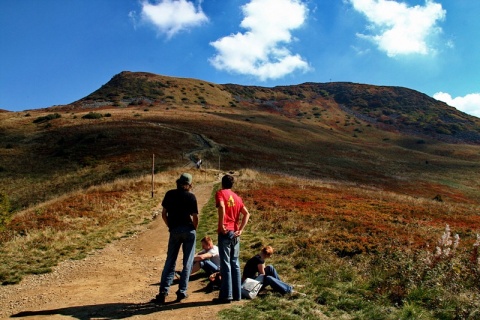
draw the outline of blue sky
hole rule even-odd
[[[71,103],[93,92],[121,71],[142,71],[171,76],[194,78],[221,84],[230,83],[265,86],[292,85],[307,82],[345,81],[381,85],[408,87],[444,101],[462,111],[480,117],[480,1],[472,0],[196,0],[0,0],[0,109],[18,111]]]

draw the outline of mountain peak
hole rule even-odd
[[[122,71],[93,93],[78,101],[74,105],[83,107],[143,105],[158,106],[198,105],[211,108],[220,107],[241,107],[253,110],[274,111],[290,117],[308,119],[308,112],[312,113],[310,117],[319,115],[311,110],[327,105],[332,106],[351,116],[390,131],[394,130],[420,136],[424,135],[449,142],[457,142],[480,143],[480,119],[466,114],[448,105],[420,92],[408,88],[393,86],[382,86],[345,82],[314,83],[310,82],[297,85],[279,86],[273,87],[247,86],[232,84],[216,84],[196,79],[172,77],[143,72]]]

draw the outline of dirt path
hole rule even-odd
[[[218,295],[217,291],[207,294],[204,290],[206,285],[205,278],[191,279],[188,290],[189,298],[179,303],[173,302],[177,285],[173,285],[165,306],[158,306],[149,302],[158,292],[159,279],[166,256],[168,233],[162,219],[155,219],[143,233],[111,243],[103,249],[79,261],[66,261],[57,267],[49,274],[27,277],[18,285],[0,287],[0,318],[49,319],[180,319],[215,319],[218,311],[229,306],[212,304],[211,300]],[[195,191],[200,209],[208,200],[211,194],[212,185],[196,185]]]

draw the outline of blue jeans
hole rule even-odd
[[[279,276],[276,270],[273,266],[274,265],[270,265],[266,267],[265,268],[265,276],[263,282],[263,286],[265,287],[269,285],[272,289],[273,291],[278,292],[283,295],[284,294],[291,293],[291,292],[293,288],[289,285],[280,280]]]
[[[240,300],[241,298],[241,274],[239,261],[240,239],[236,238],[230,239],[226,235],[220,234],[218,236],[218,242],[220,261],[220,273],[222,278],[219,295],[219,299]]]
[[[178,293],[186,294],[188,286],[189,277],[192,267],[194,258],[196,237],[196,231],[190,227],[179,227],[170,231],[168,246],[167,256],[161,278],[160,289],[160,293],[164,294],[168,294],[169,290],[174,278],[176,262],[180,248],[182,246],[183,256],[183,267],[179,283],[179,288],[177,292]]]
[[[219,271],[219,267],[214,263],[210,260],[204,260],[199,262],[200,266],[208,275],[210,275],[218,271]]]

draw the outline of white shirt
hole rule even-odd
[[[216,245],[212,245],[214,246],[209,250],[208,251],[202,250],[198,253],[201,254],[210,253],[212,256],[209,260],[213,262],[217,267],[220,267],[220,260],[218,247]]]

